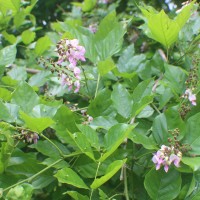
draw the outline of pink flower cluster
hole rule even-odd
[[[152,159],[156,166],[156,170],[158,170],[162,167],[160,166],[164,166],[165,173],[166,172],[168,172],[169,168],[169,167],[172,163],[177,167],[179,167],[179,163],[180,163],[182,157],[182,153],[179,151],[175,153],[174,148],[175,147],[170,147],[163,145],[162,145],[160,150],[157,151],[154,155]]]
[[[185,92],[184,98],[186,98],[190,101],[192,105],[196,106],[197,105],[196,102],[196,95],[192,93],[192,90],[191,89],[187,89]]]
[[[68,86],[69,91],[70,90],[74,87],[75,87],[74,93],[78,92],[80,88],[80,84],[81,76],[80,77],[81,72],[80,68],[77,65],[78,61],[85,61],[85,49],[84,47],[79,45],[79,41],[76,39],[70,40],[66,39],[62,39],[57,45],[57,50],[59,57],[57,63],[57,65],[61,66],[65,65],[65,62],[67,62],[66,66],[65,67],[68,72],[69,73],[62,73],[61,76],[61,82],[62,86]]]

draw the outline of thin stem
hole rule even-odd
[[[98,74],[97,82],[95,94],[95,98],[96,98],[98,91],[100,79],[100,74]]]
[[[120,194],[116,194],[110,197],[109,200],[113,200],[111,199],[117,196],[124,196],[124,193],[118,193]]]
[[[96,172],[94,181],[95,181],[98,174],[99,169],[101,162],[98,162],[98,164]],[[92,199],[93,191],[95,190],[92,189],[91,191],[90,200]]]
[[[128,188],[127,177],[126,171],[126,167],[123,167],[124,177],[124,185],[125,189],[124,187],[124,192],[126,200],[129,200]]]
[[[152,106],[160,115],[161,113],[156,106],[152,103],[151,104]]]
[[[87,77],[86,76],[85,71],[81,65],[81,69],[82,69],[85,80],[85,82],[88,93],[89,95],[89,89],[87,81],[88,81]]]
[[[58,160],[45,168],[39,172],[30,177],[19,182],[8,187],[3,190],[3,192],[4,192],[16,186],[26,182],[30,182],[39,175],[46,171],[47,170],[63,160],[64,159],[60,159]]]
[[[57,149],[62,157],[64,157],[64,155],[60,148],[53,142],[47,137],[41,133],[40,135],[50,143]]]

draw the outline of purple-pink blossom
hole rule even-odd
[[[153,162],[156,166],[156,170],[159,170],[163,165],[165,172],[168,172],[169,168],[170,165],[173,164],[177,167],[179,167],[180,162],[182,157],[182,153],[180,151],[176,154],[174,151],[174,147],[170,147],[163,145],[162,144],[161,149],[160,149],[155,153],[152,159]]]
[[[192,105],[196,106],[197,105],[196,102],[196,95],[192,93],[192,90],[191,89],[187,89],[185,92],[185,98],[186,98],[190,101]]]
[[[79,40],[75,39],[71,40],[67,39],[61,39],[63,40],[59,41],[56,47],[57,47],[58,57],[58,61],[55,63],[60,66],[62,71],[61,75],[61,85],[63,86],[67,86],[69,91],[73,89],[74,87],[74,91],[76,94],[79,90],[81,86],[81,70],[77,65],[79,60],[80,61],[85,61],[85,49],[83,46],[79,45]],[[64,69],[62,70],[62,68],[66,68]]]

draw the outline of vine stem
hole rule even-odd
[[[95,181],[98,174],[99,169],[101,162],[98,162],[98,164],[96,172],[94,181]],[[91,191],[90,200],[92,200],[93,190],[94,192],[93,188]]]
[[[88,80],[86,76],[84,68],[81,66],[80,66],[83,72],[84,78],[85,78],[85,82],[88,93],[89,95],[89,89],[87,81]]]
[[[64,157],[64,155],[60,148],[53,142],[47,137],[41,133],[42,134],[38,134],[40,135],[50,143],[56,148],[62,157]]]
[[[96,98],[98,91],[100,79],[100,74],[98,74],[97,82],[95,94],[95,98]]]
[[[39,175],[41,174],[50,168],[62,161],[64,159],[60,159],[58,160],[45,168],[39,172],[30,177],[19,182],[8,187],[3,190],[3,192],[4,192],[16,186],[26,182],[30,182]]]
[[[123,169],[124,177],[124,191],[126,200],[129,200],[128,189],[127,176],[126,172],[126,168],[124,165]]]

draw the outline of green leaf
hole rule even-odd
[[[51,41],[49,37],[48,36],[44,36],[37,40],[35,48],[35,52],[38,56],[43,54],[46,50],[48,50],[51,44]]]
[[[93,160],[95,160],[94,156],[90,143],[87,138],[87,136],[79,132],[72,134],[68,131],[67,131],[70,136],[73,140],[78,148],[85,154]]]
[[[47,81],[50,76],[51,76],[51,72],[47,71],[42,71],[30,77],[29,81],[28,82],[30,86],[35,86],[39,87],[44,85]]]
[[[93,189],[95,189],[99,187],[106,182],[116,174],[122,167],[125,163],[126,162],[126,158],[125,160],[117,160],[110,164],[107,169],[105,175],[101,177],[96,179],[97,180],[94,180],[90,187]]]
[[[158,13],[156,13],[153,9],[149,10],[145,9],[146,8],[140,7],[140,8],[143,14],[146,18],[148,23],[148,27],[150,31],[151,35],[150,37],[164,45],[167,49],[168,48],[177,40],[179,32],[185,24],[189,18],[191,13],[191,8],[193,7],[194,1],[193,2],[185,6],[175,19],[171,20],[165,13],[163,9]]]
[[[157,149],[157,145],[153,139],[152,137],[148,137],[145,135],[139,133],[135,130],[134,129],[130,135],[129,134],[129,139],[131,139],[134,143],[138,144],[142,144],[144,147],[144,148],[152,150],[150,149]]]
[[[23,43],[27,45],[28,44],[29,44],[33,41],[34,41],[36,35],[35,32],[28,30],[24,31],[23,31],[22,35],[22,39]]]
[[[200,169],[200,157],[183,157],[181,161],[185,164],[192,168],[194,172],[195,171],[196,171]]]
[[[95,33],[94,40],[95,47],[97,51],[99,56],[99,60],[105,60],[118,52],[121,48],[122,43],[123,41],[123,37],[126,31],[125,30],[123,26],[118,22],[115,11],[109,13],[101,22],[98,28],[98,31]]]
[[[5,31],[3,31],[2,34],[7,41],[12,44],[14,44],[15,43],[17,39],[13,34],[9,34]]]
[[[108,130],[109,129],[113,126],[117,124],[119,122],[116,120],[111,116],[110,117],[108,116],[100,116],[95,118],[94,118],[92,122],[91,121],[90,126],[94,128],[94,129],[101,128]]]
[[[199,155],[200,149],[200,137],[199,133],[200,127],[200,113],[198,113],[189,118],[186,124],[186,134],[182,142],[186,144],[190,145],[191,148],[190,153]]]
[[[91,146],[95,148],[99,151],[100,149],[99,141],[97,132],[90,127],[86,125],[78,124],[80,125],[77,125],[79,130],[86,136],[88,141],[90,142]]]
[[[114,61],[113,62],[112,58],[107,58],[106,60],[98,62],[98,65],[97,65],[100,75],[102,76],[106,74],[110,71],[116,67]]]
[[[155,118],[153,122],[152,133],[155,140],[159,145],[165,144],[166,143],[169,136],[168,131],[167,122],[166,118],[164,114],[161,114],[159,115]]]
[[[88,189],[87,185],[86,185],[76,172],[69,168],[65,167],[60,170],[58,170],[58,172],[54,175],[58,180],[60,183],[66,183],[74,186],[80,188]]]
[[[33,186],[29,184],[23,183],[25,184],[15,186],[15,187],[10,189],[7,194],[6,196],[6,200],[19,200],[17,199],[24,200],[31,200],[32,195],[33,191]]]
[[[112,105],[111,95],[111,91],[107,89],[102,89],[104,90],[101,90],[93,101],[92,100],[88,108],[88,114],[92,116],[92,117],[105,116],[114,115],[115,113],[114,109]],[[103,101],[103,105],[102,103]]]
[[[118,112],[121,115],[125,118],[129,118],[131,113],[133,103],[132,98],[128,91],[127,90],[123,85],[119,84],[115,85],[114,84],[113,91],[111,97],[113,104],[115,108]]]
[[[3,135],[5,136],[7,141],[6,142],[2,142],[1,144],[0,159],[0,174],[2,174],[5,170],[7,167],[12,153],[14,148],[14,141],[12,137],[11,136],[11,132],[9,131],[4,131]]]
[[[128,137],[130,133],[133,129],[136,126],[130,125],[122,124],[118,124],[110,128],[108,132],[105,136],[104,141],[106,149],[106,151],[99,160],[101,162],[102,162],[107,158],[113,153],[115,152],[115,151],[126,138],[128,138]]]
[[[2,66],[6,65],[11,64],[15,61],[17,50],[15,45],[11,45],[13,46],[8,46],[0,50],[0,67],[2,64]]]
[[[25,68],[23,67],[15,67],[12,69],[7,73],[13,80],[24,81],[27,79],[27,73]]]
[[[75,116],[73,112],[67,107],[63,105],[57,110],[57,111],[53,119],[56,123],[53,127],[55,127],[53,128],[59,127],[59,129],[63,129],[64,130],[68,129],[69,131],[74,132],[78,130],[76,126],[75,120]]]
[[[181,177],[180,173],[173,169],[170,169],[167,173],[162,170],[157,171],[154,169],[152,169],[146,174],[144,182],[144,185],[150,197],[154,200],[159,200],[163,199],[172,200],[176,198],[180,191],[181,187]]]
[[[4,100],[5,101],[10,101],[11,97],[11,92],[8,90],[4,88],[0,88],[0,98]]]
[[[48,141],[47,140],[41,141],[40,140],[35,144],[29,145],[30,148],[35,148],[36,150],[44,155],[49,156],[47,157],[59,159],[60,155],[59,151]],[[53,140],[51,140],[64,154],[68,154],[70,153],[65,146],[58,142]]]
[[[184,86],[185,86],[186,75],[186,71],[185,71],[181,68],[179,67],[166,64],[163,66],[165,66],[165,70],[164,79],[165,77],[164,81],[166,81],[168,86],[173,90],[171,91],[173,91],[179,94],[182,94]]]
[[[85,195],[82,195],[76,191],[69,191],[65,193],[67,194],[75,200],[89,200],[89,197]]]
[[[20,5],[20,0],[5,0],[7,1],[3,0],[0,0],[0,10],[4,16],[5,15],[6,15],[9,10],[11,10],[13,15],[17,13],[19,11]]]
[[[38,96],[32,88],[32,87],[27,84],[26,82],[22,82],[16,89],[13,93],[11,102],[16,104],[20,106],[21,109],[27,113],[31,111],[35,105],[37,105],[39,102],[39,98]]]
[[[129,73],[129,74],[137,71],[139,66],[142,61],[143,63],[146,57],[144,54],[136,55],[135,56],[135,51],[133,43],[132,45],[128,46],[122,53],[118,61],[117,67],[120,73]]]
[[[20,118],[24,121],[26,126],[33,131],[37,131],[36,132],[40,133],[48,127],[54,123],[54,121],[50,118],[49,117],[35,118],[28,115],[21,111],[20,114]]]
[[[82,8],[83,12],[87,12],[90,11],[95,7],[97,0],[84,0],[84,2],[82,4],[80,3],[79,2],[77,6],[80,6]],[[75,2],[74,4],[76,5],[78,3]]]
[[[0,116],[0,120],[2,120],[8,122],[12,122],[12,117],[11,117],[7,107],[6,107],[4,103],[0,101],[0,111],[1,109]]]

